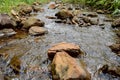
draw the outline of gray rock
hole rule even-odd
[[[16,32],[12,29],[4,29],[0,31],[0,37],[7,37],[15,35],[17,32]]]
[[[39,35],[45,34],[48,33],[48,30],[42,27],[36,26],[32,26],[29,30],[29,34],[34,36]]]
[[[8,14],[0,14],[0,29],[7,28],[13,28],[17,25],[16,24],[11,18]]]
[[[120,18],[117,19],[112,22],[112,26],[113,28],[116,27],[120,27]]]
[[[97,25],[99,23],[99,19],[97,18],[88,18],[90,19],[90,23],[93,25]]]

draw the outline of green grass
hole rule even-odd
[[[0,0],[0,13],[9,13],[11,9],[19,4],[25,3],[30,4],[31,4],[36,1],[38,1],[42,3],[49,1],[47,0]]]

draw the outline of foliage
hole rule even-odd
[[[120,0],[61,0],[65,2],[77,3],[81,3],[91,6],[95,8],[103,9],[108,10],[113,12],[111,13],[120,13]]]
[[[4,12],[9,13],[12,8],[13,7],[14,7],[19,4],[24,3],[30,4],[36,1],[43,2],[47,2],[49,0],[0,0],[0,12]]]

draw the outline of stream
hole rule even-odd
[[[52,80],[52,78],[48,68],[50,61],[48,60],[47,51],[51,46],[57,43],[62,42],[67,42],[74,43],[80,46],[83,52],[87,53],[86,54],[83,59],[84,62],[86,63],[87,69],[90,72],[91,76],[91,80],[120,80],[120,77],[115,77],[108,74],[104,74],[102,73],[98,75],[97,72],[99,68],[106,64],[112,65],[115,66],[115,65],[120,66],[120,58],[114,53],[111,50],[108,46],[117,42],[118,40],[118,38],[115,33],[114,33],[110,22],[104,22],[105,24],[103,29],[98,25],[93,25],[89,27],[80,27],[78,26],[61,23],[55,23],[55,20],[53,19],[48,19],[44,16],[54,16],[57,11],[58,13],[59,9],[48,9],[48,5],[50,4],[47,4],[43,6],[43,7],[45,11],[41,13],[36,13],[39,15],[35,16],[35,17],[45,22],[45,28],[47,28],[48,32],[49,33],[42,36],[31,36],[24,32],[20,32],[20,30],[16,35],[12,37],[2,38],[0,40],[0,53],[4,53],[9,54],[8,58],[4,59],[5,58],[0,58],[0,80]],[[10,67],[9,64],[10,60],[16,55],[18,55],[19,59],[22,61],[20,65],[21,65],[21,67],[20,74],[16,75]],[[106,15],[102,14],[99,14],[98,16],[100,20],[104,20],[106,17],[107,19]],[[6,79],[2,79],[3,76]]]

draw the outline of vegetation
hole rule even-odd
[[[80,3],[91,6],[94,8],[103,9],[110,11],[114,14],[119,14],[120,12],[120,0],[61,0],[64,2],[79,3]],[[30,4],[36,1],[42,2],[46,2],[51,0],[0,0],[0,12],[5,12],[9,13],[10,9],[15,6],[21,3],[25,3]]]
[[[30,4],[36,1],[43,2],[47,2],[49,0],[0,0],[0,12],[4,12],[9,13],[12,8],[13,7],[14,7],[19,4],[25,3]]]
[[[120,13],[120,0],[63,0],[61,1],[67,2],[76,3],[80,3],[88,5],[94,7],[94,8],[103,9],[110,11],[114,14],[116,14]]]

